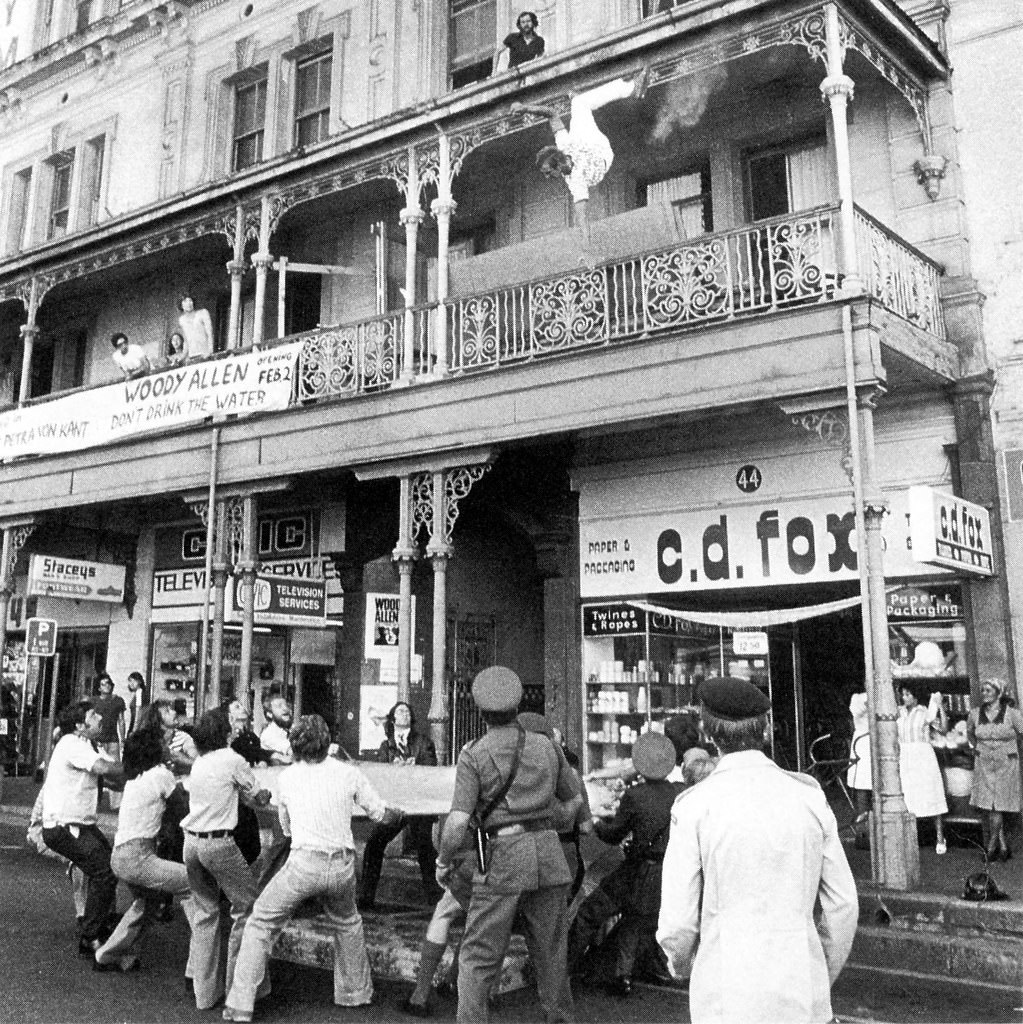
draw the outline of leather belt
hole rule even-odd
[[[229,837],[233,835],[233,830],[226,829],[203,832],[188,831],[189,835],[195,838],[206,839],[216,839]]]
[[[552,830],[549,821],[539,820],[505,825],[486,830],[488,835],[492,838],[511,836],[535,832],[548,831]]]

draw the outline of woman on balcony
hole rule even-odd
[[[188,359],[205,359],[213,354],[213,331],[209,312],[204,309],[195,309],[194,302],[190,295],[183,295],[179,301],[180,314],[178,324],[183,335]]]

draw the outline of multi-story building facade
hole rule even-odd
[[[549,0],[537,11],[545,55],[509,70],[498,51],[519,10],[496,0],[263,3],[259,0],[15,2],[0,42],[3,149],[0,256],[0,441],[6,639],[17,652],[27,612],[58,621],[59,663],[45,662],[54,697],[24,702],[39,715],[86,688],[102,663],[119,679],[142,667],[159,697],[205,683],[207,702],[283,682],[305,709],[325,713],[346,750],[368,745],[370,709],[406,695],[452,750],[472,730],[463,695],[475,669],[495,661],[511,665],[592,766],[626,755],[634,734],[689,700],[700,677],[719,670],[748,675],[772,692],[778,759],[801,766],[811,739],[840,725],[865,673],[918,679],[963,701],[980,673],[1012,675],[1011,632],[989,404],[993,382],[970,257],[942,3],[879,0],[680,2]],[[554,140],[537,104],[570,116],[570,97],[648,66],[647,94],[616,100],[595,113],[615,159],[590,198],[587,246],[565,183],[540,174],[534,155]],[[986,508],[981,544],[960,545],[981,572],[939,568],[911,546],[911,501],[942,502],[917,484]],[[125,570],[104,595],[45,582],[44,557],[74,574]],[[143,348],[152,371],[125,382],[110,355],[117,332]],[[196,358],[177,367],[168,344],[178,330]],[[43,694],[30,662],[25,693]]]

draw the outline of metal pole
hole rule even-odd
[[[251,680],[255,601],[255,580],[258,567],[257,555],[256,508],[256,498],[252,495],[246,495],[243,500],[243,559],[240,565],[242,575],[241,579],[243,610],[240,662],[240,685],[247,694]],[[235,693],[235,699],[242,699],[242,695]]]
[[[220,427],[215,425],[212,431],[210,453],[210,468],[207,507],[204,590],[204,595],[202,611],[202,629],[200,641],[200,655],[195,706],[195,714],[197,718],[206,708],[207,688],[208,675],[207,668],[209,641],[210,600],[213,578],[213,552],[215,540],[216,498],[216,486],[218,467]]]

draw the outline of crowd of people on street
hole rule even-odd
[[[624,788],[614,805],[590,809],[577,761],[543,716],[518,712],[524,690],[515,672],[497,666],[478,673],[471,692],[487,731],[458,755],[451,805],[434,848],[431,818],[389,809],[356,763],[340,759],[326,724],[317,714],[297,717],[279,688],[264,694],[265,729],[256,736],[247,706],[236,700],[189,721],[185,701],[145,700],[144,679],[134,673],[126,705],[105,673],[98,676],[98,697],[64,708],[33,822],[44,846],[72,865],[80,952],[100,972],[138,971],[146,933],[178,898],[191,932],[184,975],[200,1011],[223,1004],[223,1019],[248,1022],[271,987],[268,965],[274,942],[301,903],[318,896],[333,937],[334,1002],[342,1006],[367,1005],[374,992],[361,915],[375,906],[386,846],[407,828],[433,914],[423,938],[415,987],[400,1008],[411,1017],[429,1017],[441,993],[457,994],[457,1021],[486,1022],[513,928],[523,932],[545,1020],[573,1019],[572,982],[628,998],[637,979],[687,989],[693,1021],[830,1020],[830,988],[849,954],[857,920],[857,893],[832,811],[818,783],[805,774],[784,771],[764,754],[771,728],[770,701],[760,688],[743,679],[709,678],[700,686],[698,706],[637,737],[630,761],[609,771]],[[1023,719],[998,680],[985,680],[965,726],[976,755],[972,801],[986,815],[988,858],[1010,857],[1002,815],[1021,808],[1016,740],[1023,734]],[[940,698],[923,706],[906,686],[900,720],[907,805],[937,815],[931,745],[919,737],[946,727]],[[378,760],[397,766],[435,766],[437,750],[402,700],[387,715]],[[587,883],[578,839],[590,829],[601,843],[624,853],[616,867]],[[281,767],[273,786],[278,830],[261,829],[256,812],[272,800],[252,769],[256,763]],[[97,824],[101,786],[118,793],[118,822],[112,844]],[[372,822],[359,874],[351,819],[359,813]],[[439,965],[461,926],[451,968],[437,985]],[[120,880],[131,897],[125,913],[115,916],[115,892]],[[225,941],[220,919],[226,908],[231,920]]]

